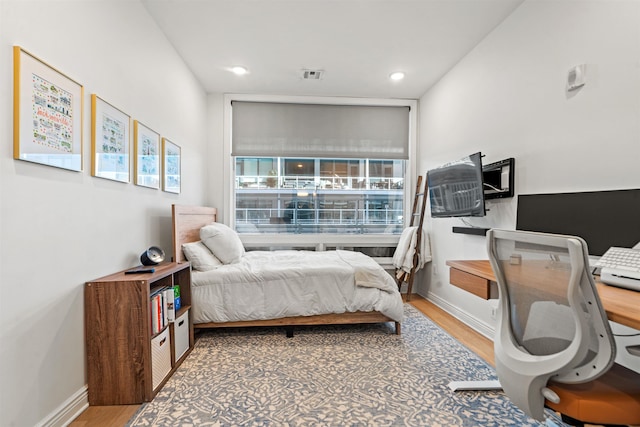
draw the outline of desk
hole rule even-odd
[[[446,262],[450,269],[450,283],[484,299],[498,298],[498,292],[495,275],[488,260],[451,260]],[[609,319],[617,323],[640,330],[640,292],[607,285],[596,281],[597,292]]]

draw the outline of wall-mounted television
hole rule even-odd
[[[427,178],[431,213],[431,217],[462,217],[485,216],[485,210],[481,153],[479,152],[453,162],[448,163],[428,171]]]
[[[485,200],[492,199],[514,197],[514,177],[515,173],[514,169],[515,163],[515,158],[508,158],[503,160],[489,164],[483,165],[483,171],[484,193]]]

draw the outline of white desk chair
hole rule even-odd
[[[527,414],[536,419],[543,421],[545,405],[560,413],[566,422],[577,425],[587,422],[594,424],[640,424],[640,374],[614,364],[616,346],[606,314],[601,305],[592,276],[588,270],[588,250],[585,242],[577,237],[492,229],[487,234],[489,258],[497,279],[500,294],[497,329],[494,343],[496,369],[500,383],[508,397]]]

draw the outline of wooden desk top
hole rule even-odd
[[[446,261],[446,265],[475,275],[494,282],[496,281],[496,278],[489,261],[487,260],[450,260]]]
[[[609,320],[640,330],[640,292],[607,285],[600,282],[596,279],[596,285],[599,297],[606,312]],[[452,268],[472,274],[495,283],[496,278],[488,260],[450,260],[445,263]]]

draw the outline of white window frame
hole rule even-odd
[[[231,147],[232,143],[231,130],[232,111],[231,102],[236,101],[304,103],[311,104],[351,105],[382,106],[406,106],[410,108],[409,117],[409,158],[406,162],[406,177],[404,181],[404,214],[405,226],[408,225],[415,189],[417,133],[417,100],[405,99],[383,99],[338,97],[297,96],[242,94],[224,94],[223,154],[225,161],[223,162],[224,214],[225,223],[231,227],[235,224],[235,208],[234,173],[235,163],[231,155]],[[306,235],[281,233],[277,234],[269,233],[241,233],[240,237],[245,247],[285,247],[290,245],[315,247],[316,250],[323,250],[328,246],[334,247],[361,246],[382,246],[395,247],[399,239],[399,235],[387,234],[310,234]]]

